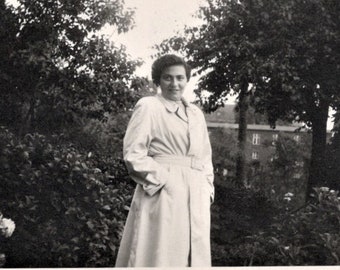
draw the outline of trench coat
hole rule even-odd
[[[141,98],[137,103],[128,125],[124,140],[123,153],[125,162],[131,177],[137,184],[129,211],[116,261],[116,267],[207,267],[211,266],[210,233],[210,205],[214,199],[213,170],[211,158],[211,147],[206,124],[203,113],[198,107],[183,100],[186,110],[186,114],[179,110],[177,103],[166,99],[160,94],[154,96]]]

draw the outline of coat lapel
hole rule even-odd
[[[184,121],[187,122],[188,122],[188,118],[186,114],[181,110],[179,109],[179,105],[172,101],[166,99],[160,94],[156,94],[157,97],[169,112],[177,114],[175,115]],[[183,98],[181,100],[186,108],[190,107],[189,106],[189,103]]]

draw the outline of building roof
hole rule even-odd
[[[235,106],[236,105],[232,105],[226,104],[225,106],[220,108],[213,112],[209,113],[205,113],[205,117],[207,122],[211,122],[228,123],[236,123],[235,112],[234,110]]]
[[[294,126],[276,126],[275,129],[272,128],[268,125],[262,125],[252,124],[248,124],[247,127],[248,130],[255,130],[272,131],[276,131],[293,132],[297,132],[299,128],[300,127]],[[227,123],[211,122],[207,122],[208,129],[209,128],[221,128],[238,129],[239,127],[239,125],[237,124]],[[308,130],[309,129],[303,128],[301,128],[300,132],[307,132]]]
[[[260,130],[275,131],[296,132],[299,130],[303,132],[309,131],[305,128],[302,128],[304,124],[293,122],[295,123],[291,123],[280,120],[277,121],[275,129],[271,128],[268,123],[267,118],[263,115],[255,113],[254,109],[249,108],[247,118],[248,125],[247,126],[247,130]],[[236,105],[232,104],[226,104],[225,106],[218,109],[214,112],[207,114],[205,112],[205,116],[208,127],[214,128],[219,127],[234,129],[238,129],[238,114],[235,110]],[[255,115],[257,115],[258,119],[255,119]]]

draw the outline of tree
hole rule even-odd
[[[226,179],[225,175],[230,179],[235,180],[235,164],[237,157],[237,137],[234,131],[226,129],[221,128],[217,128],[210,131],[211,144],[212,148],[212,154],[213,152],[212,159],[216,178],[216,184],[225,184],[220,178]]]
[[[1,2],[1,13],[6,14],[0,18],[0,35],[5,38],[1,40],[1,56],[3,60],[0,69],[1,123],[16,127],[21,134],[31,131],[40,130],[47,132],[52,130],[61,131],[74,122],[79,117],[87,117],[99,119],[105,119],[106,113],[122,110],[130,107],[133,96],[129,88],[132,80],[134,71],[139,62],[129,60],[124,47],[116,47],[106,39],[95,34],[105,24],[115,25],[118,33],[125,32],[132,28],[132,10],[124,10],[123,1],[89,0],[59,1],[49,1],[45,0],[31,1],[21,0],[16,9]]]
[[[135,186],[129,178],[122,160],[106,156],[99,153],[90,152],[74,147],[74,143],[65,142],[63,135],[45,136],[37,133],[29,134],[20,139],[6,128],[0,127],[0,200],[1,210],[3,214],[12,218],[16,225],[16,230],[10,239],[4,239],[0,237],[0,250],[6,254],[6,263],[4,267],[13,268],[28,267],[109,267],[114,265],[122,232]]]
[[[298,142],[293,139],[291,135],[281,133],[273,146],[273,141],[268,141],[264,142],[265,147],[272,148],[272,153],[267,161],[256,168],[255,166],[251,179],[251,184],[254,188],[263,192],[274,201],[282,202],[285,198],[285,194],[290,193],[292,194],[288,200],[293,199],[293,203],[289,203],[295,208],[300,207],[305,201],[305,192],[308,174],[308,169],[310,158],[309,150],[311,145],[311,138],[309,133],[300,134],[301,138]]]
[[[340,170],[339,166],[340,162],[340,111],[337,111],[334,115],[334,123],[333,132],[334,132],[329,144],[327,145],[326,156],[326,161],[325,163],[327,164],[326,168],[327,168],[326,172],[327,182],[327,187],[338,190],[340,190],[340,182],[339,180]]]
[[[240,1],[234,0],[229,1],[221,0],[208,0],[207,5],[200,8],[199,16],[205,21],[201,27],[186,28],[183,37],[176,37],[163,41],[157,48],[161,51],[167,51],[171,49],[180,50],[190,59],[190,63],[200,76],[199,85],[196,93],[200,96],[203,107],[207,112],[213,111],[223,105],[229,94],[238,95],[238,101],[239,123],[237,168],[236,173],[239,185],[243,184],[245,180],[245,151],[247,123],[246,121],[250,90],[257,72],[258,62],[257,53],[259,45],[258,34],[260,25],[255,23],[256,15],[260,10],[254,4],[252,13],[246,10]],[[210,95],[205,99],[201,98],[204,91],[208,91]]]
[[[267,25],[265,33],[268,44],[273,51],[268,56],[268,60],[263,70],[263,82],[259,81],[255,94],[257,98],[256,107],[265,109],[268,113],[272,122],[279,118],[304,122],[312,128],[312,147],[310,167],[307,191],[307,196],[311,193],[314,186],[324,185],[327,181],[325,171],[326,130],[329,106],[335,109],[339,107],[340,99],[339,85],[340,81],[340,67],[339,63],[340,57],[339,49],[340,43],[340,20],[338,15],[340,11],[340,3],[336,1],[313,0],[313,1],[294,0],[274,5],[267,5],[270,1],[266,1],[262,8],[274,19]]]
[[[171,48],[180,50],[191,59],[191,63],[201,76],[199,86],[202,90],[208,90],[211,94],[207,99],[205,105],[211,110],[221,106],[226,96],[231,93],[237,94],[240,102],[246,92],[258,112],[267,112],[271,125],[275,128],[275,121],[280,118],[290,121],[301,121],[312,127],[313,138],[310,170],[307,193],[311,191],[313,186],[321,184],[324,180],[323,176],[326,141],[326,127],[329,105],[335,109],[339,107],[340,96],[338,88],[340,78],[339,71],[340,24],[339,20],[340,5],[339,1],[314,0],[310,1],[300,0],[279,1],[269,0],[207,0],[207,6],[200,7],[200,15],[205,22],[199,27],[186,28],[182,37],[176,37],[166,40],[159,47],[162,51]],[[248,85],[252,86],[251,91],[247,91]]]
[[[0,40],[1,44],[0,49],[0,59],[1,57],[0,66],[0,102],[1,104],[0,109],[1,109],[0,118],[2,123],[5,119],[9,122],[13,122],[16,117],[15,112],[18,109],[16,105],[16,100],[17,98],[13,90],[11,96],[7,96],[7,93],[10,92],[11,87],[10,86],[10,77],[6,72],[2,72],[9,68],[10,64],[9,57],[15,42],[16,29],[18,29],[18,24],[17,20],[15,16],[10,9],[6,7],[4,0],[0,0]],[[11,106],[7,105],[11,102]]]

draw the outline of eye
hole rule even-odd
[[[178,75],[177,80],[182,81],[186,79],[185,76],[179,76]]]
[[[167,75],[163,75],[162,78],[163,80],[170,81],[171,80],[171,76]]]

